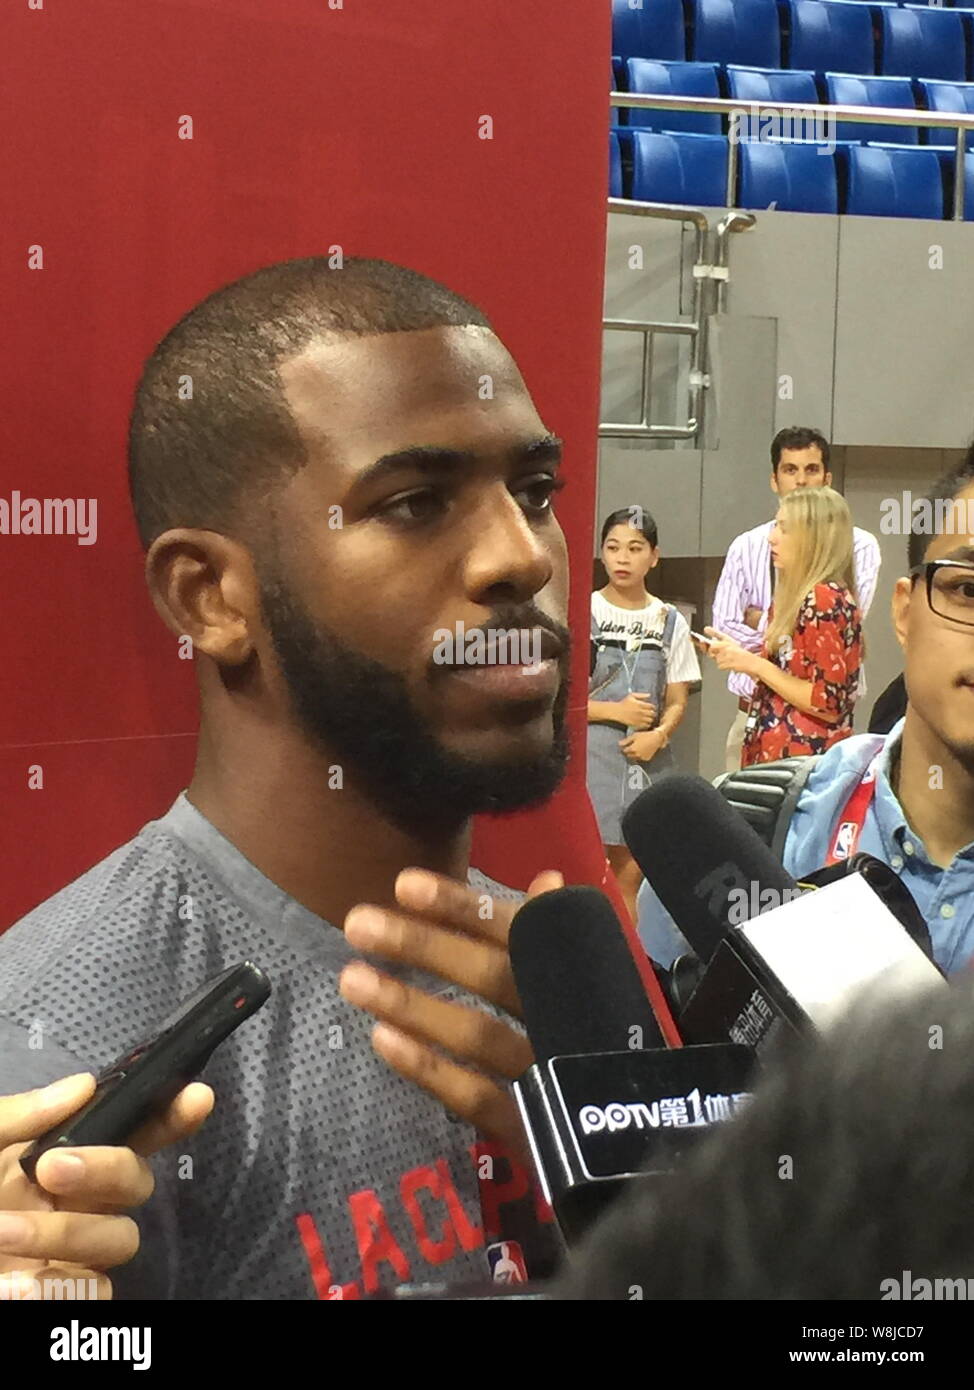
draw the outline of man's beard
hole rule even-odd
[[[524,809],[546,800],[562,782],[569,754],[565,717],[567,707],[569,632],[531,605],[511,605],[496,617],[514,618],[482,625],[497,630],[547,628],[562,640],[561,683],[552,708],[553,742],[543,754],[501,762],[477,761],[444,748],[412,703],[404,677],[342,642],[332,631],[314,622],[285,584],[266,572],[261,575],[261,607],[295,712],[303,731],[362,788],[380,812],[409,832],[448,829],[479,813],[502,814]]]

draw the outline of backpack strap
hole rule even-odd
[[[680,615],[674,604],[664,603],[665,615],[661,639],[667,658],[671,647],[677,619]]]
[[[726,773],[715,780],[714,785],[747,821],[781,863],[790,822],[805,784],[820,755],[806,755],[757,764],[731,773]]]

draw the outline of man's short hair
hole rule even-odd
[[[777,433],[771,443],[770,451],[774,474],[776,474],[783,449],[803,450],[815,446],[820,450],[824,470],[828,472],[830,461],[830,444],[824,435],[816,429],[808,427],[785,427]]]
[[[961,492],[974,483],[974,442],[972,442],[964,459],[941,477],[927,493],[925,499],[931,505],[914,511],[911,516],[911,530],[908,541],[908,565],[911,570],[923,562],[928,546],[937,534],[927,527],[925,514],[935,516],[944,509],[936,507],[938,502],[942,504],[952,502]]]
[[[168,528],[182,526],[210,529],[253,541],[261,529],[260,503],[307,462],[307,448],[284,398],[278,367],[316,340],[338,335],[362,336],[453,326],[492,327],[484,314],[469,301],[423,274],[382,260],[348,257],[340,267],[322,255],[267,266],[212,293],[182,318],[159,343],[145,365],[137,391],[129,432],[129,486],[138,530],[144,548]]]

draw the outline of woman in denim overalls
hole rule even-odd
[[[602,558],[610,580],[604,589],[592,594],[591,657],[588,714],[588,786],[606,853],[632,914],[642,875],[624,843],[620,824],[624,810],[650,783],[676,766],[668,740],[683,716],[690,682],[701,678],[685,618],[672,606],[652,597],[645,588],[645,578],[659,560],[656,523],[643,508],[632,507],[611,514],[602,526]]]

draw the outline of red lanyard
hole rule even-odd
[[[826,865],[831,865],[851,857],[856,851],[866,816],[875,794],[880,759],[884,750],[880,749],[871,760],[862,777],[849,798],[841,814]]]

